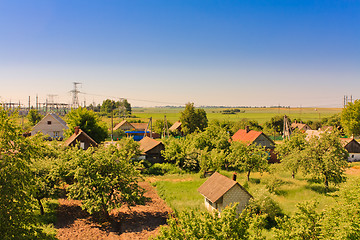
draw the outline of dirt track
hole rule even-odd
[[[121,239],[123,240],[134,239],[138,240],[147,239],[157,233],[161,225],[165,224],[168,214],[171,210],[162,199],[160,199],[155,190],[148,182],[143,182],[138,184],[146,190],[145,196],[151,199],[146,205],[133,207],[129,210],[126,206],[124,206],[111,212],[111,215],[114,220],[111,222],[99,223],[85,211],[81,210],[80,201],[61,199],[59,201],[60,205],[58,211],[58,220],[56,226],[58,232],[57,236],[60,240],[71,239]]]

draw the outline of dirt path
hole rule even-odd
[[[61,199],[59,201],[60,205],[58,211],[58,220],[56,226],[58,232],[57,236],[60,240],[71,239],[105,239],[138,240],[147,239],[157,233],[161,225],[165,224],[168,214],[171,210],[162,199],[160,199],[155,190],[148,182],[143,182],[138,184],[146,190],[145,196],[152,200],[146,203],[147,205],[132,207],[130,212],[126,206],[111,212],[114,221],[100,224],[85,211],[81,210],[80,201]]]

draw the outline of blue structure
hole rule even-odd
[[[143,139],[144,135],[145,135],[145,131],[125,131],[125,132],[127,135],[127,137],[131,137],[135,140],[133,141],[141,141],[139,140]],[[146,135],[149,135],[150,133],[150,131],[146,131]]]

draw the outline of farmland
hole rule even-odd
[[[221,114],[226,109],[233,109],[231,108],[204,108],[207,114],[209,121],[216,119],[219,120],[237,121],[244,118],[258,121],[261,124],[267,121],[272,117],[279,115],[288,115],[292,119],[301,119],[304,121],[312,120],[313,121],[321,119],[341,112],[341,109],[335,108],[266,108],[237,108],[242,112],[233,114]],[[133,114],[136,118],[134,119],[138,120],[147,121],[151,116],[154,121],[159,119],[163,120],[165,115],[168,120],[173,123],[178,120],[180,116],[180,112],[184,110],[184,108],[177,108],[166,107],[162,108],[133,108]]]

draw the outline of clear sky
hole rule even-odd
[[[103,98],[128,98],[132,106],[153,106],[182,104],[193,101],[197,105],[231,105],[264,106],[277,105],[331,107],[342,107],[344,94],[360,99],[360,0],[284,0],[280,1],[268,0],[109,0],[0,0],[0,102],[19,101],[27,105],[28,95],[34,105],[36,93],[43,102],[49,94],[57,95],[54,100],[69,103],[71,99],[72,82],[82,82],[80,100],[99,103]]]

